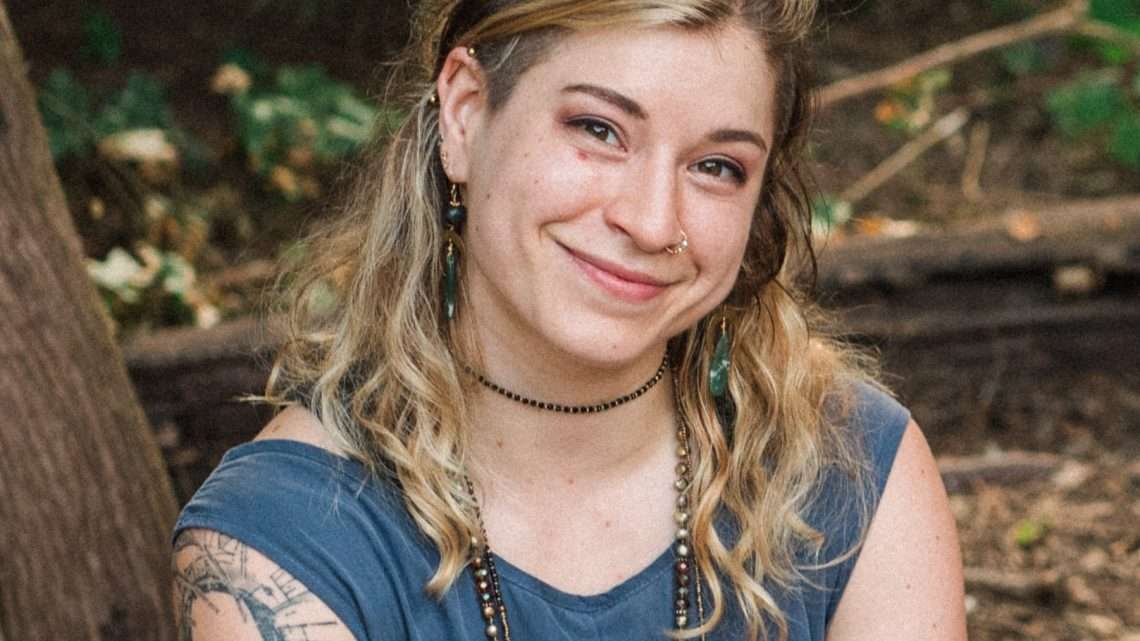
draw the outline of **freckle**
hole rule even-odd
[[[606,528],[609,528],[611,525],[611,521],[607,520],[605,520],[603,525],[605,529]]]
[[[573,478],[569,478],[568,477],[567,482],[569,485],[573,485],[575,484],[575,480]]]
[[[504,443],[502,439],[496,439],[496,446],[501,449],[503,447]]]
[[[911,584],[909,582],[905,584],[905,587],[908,591],[911,587]]]

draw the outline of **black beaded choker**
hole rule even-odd
[[[571,414],[592,413],[602,412],[612,409],[636,399],[643,395],[655,386],[664,376],[669,366],[669,361],[667,353],[653,376],[637,389],[630,393],[602,403],[583,405],[565,405],[528,398],[505,388],[491,381],[468,366],[464,366],[465,371],[474,377],[485,387],[513,401],[521,403],[537,409]]]

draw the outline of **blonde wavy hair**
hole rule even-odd
[[[746,620],[750,638],[768,637],[768,620],[785,640],[789,629],[769,586],[793,589],[806,579],[803,570],[838,562],[855,548],[835,559],[819,559],[825,537],[804,519],[824,472],[835,468],[854,480],[853,505],[866,525],[870,483],[866,458],[857,439],[843,429],[853,381],[870,381],[869,360],[822,331],[821,317],[800,292],[814,275],[809,198],[804,178],[803,147],[812,108],[804,45],[814,18],[815,0],[427,0],[421,5],[414,46],[395,71],[388,97],[408,110],[405,122],[376,145],[339,217],[307,240],[307,259],[284,279],[283,341],[264,399],[281,406],[300,402],[316,413],[336,444],[401,489],[409,514],[442,555],[427,590],[442,596],[470,560],[469,540],[479,529],[474,505],[464,482],[470,381],[457,363],[477,361],[477,354],[468,354],[441,312],[443,230],[440,221],[447,185],[438,156],[438,111],[432,103],[433,80],[453,46],[477,46],[487,79],[492,110],[506,102],[521,74],[538,62],[558,39],[576,31],[611,25],[662,25],[708,31],[735,20],[752,29],[767,51],[772,73],[777,77],[776,126],[767,173],[738,280],[724,307],[734,338],[728,402],[717,405],[707,392],[709,363],[718,322],[707,319],[669,342],[681,414],[690,426],[694,443],[692,533],[698,566],[710,588],[711,615],[700,628],[670,634],[684,639],[711,631],[725,615],[727,582]],[[732,521],[733,540],[724,540],[714,525],[725,517]],[[797,564],[797,550],[815,550],[812,566]]]

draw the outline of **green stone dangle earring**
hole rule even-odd
[[[726,318],[722,313],[720,325],[720,332],[709,367],[709,385],[710,391],[715,398],[724,398],[727,391],[728,379],[730,367],[731,335],[727,328]]]
[[[446,241],[445,258],[444,308],[447,320],[452,320],[456,317],[459,274],[459,249],[461,245],[460,233],[466,218],[466,209],[460,200],[458,184],[450,183],[450,200],[444,214],[445,243]]]

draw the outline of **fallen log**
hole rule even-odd
[[[984,442],[1007,431],[1023,436],[1006,449],[1050,448],[1059,412],[1053,405],[1080,388],[1119,380],[1140,389],[1140,212],[1140,196],[1074,203],[1017,215],[1034,217],[1039,227],[1032,237],[1011,233],[1008,222],[1000,219],[967,229],[901,239],[856,239],[834,244],[822,251],[818,289],[826,307],[837,310],[847,335],[881,353],[887,380],[921,423],[936,453],[954,453],[962,441]],[[238,396],[262,391],[274,346],[254,320],[241,320],[207,330],[169,330],[141,337],[124,346],[130,371],[151,422],[160,430],[180,497],[185,500],[226,449],[252,437],[268,417],[268,409],[240,402]],[[1085,264],[1096,274],[1095,286],[1078,295],[1060,292],[1053,282],[1056,269]],[[947,478],[952,488],[970,478],[1026,476],[1033,465],[998,472],[979,463],[967,472],[959,460]],[[1112,424],[1134,424],[1139,418],[1123,417]]]

